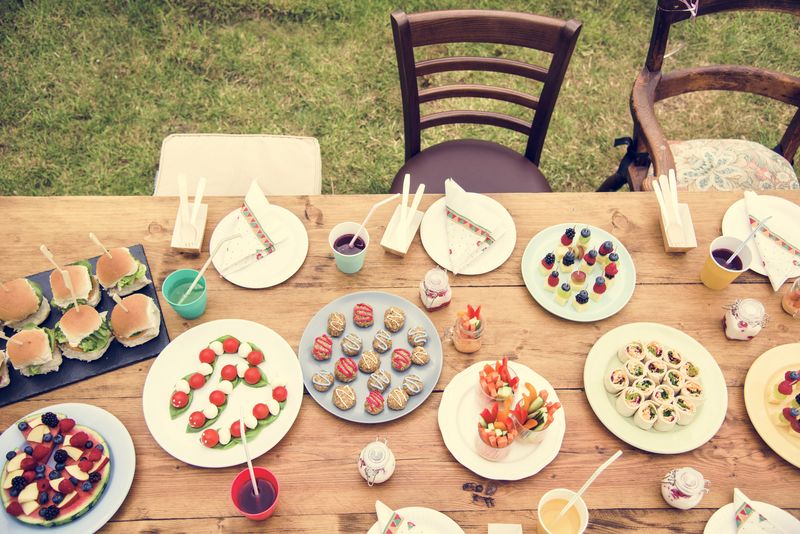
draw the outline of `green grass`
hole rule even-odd
[[[506,8],[581,20],[584,27],[553,118],[542,159],[542,168],[557,190],[591,190],[616,168],[622,151],[612,147],[613,138],[631,134],[628,100],[631,84],[644,59],[653,16],[654,0],[427,1],[337,0],[174,0],[168,3],[141,0],[80,2],[0,0],[0,194],[150,194],[162,139],[173,132],[271,133],[316,136],[322,147],[324,192],[385,192],[403,157],[402,115],[389,14],[397,6],[409,11],[459,7]],[[674,29],[670,48],[687,45],[667,62],[667,68],[714,63],[741,63],[800,75],[799,21],[786,15],[748,13],[706,17]],[[664,102],[660,114],[670,138],[743,137],[774,147],[794,111],[786,106],[748,95],[702,93]],[[428,144],[456,135],[475,135],[520,148],[524,142],[519,135],[489,127],[457,127],[433,130],[422,138]],[[513,51],[489,45],[452,48],[506,56]],[[434,55],[447,51],[438,47],[423,53]],[[473,100],[454,104],[478,107]]]

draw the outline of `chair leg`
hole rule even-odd
[[[613,192],[618,191],[622,187],[628,183],[627,178],[619,172],[607,177],[603,182],[597,189],[596,192]]]

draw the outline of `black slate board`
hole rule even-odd
[[[113,340],[106,353],[99,359],[93,362],[85,362],[64,358],[59,370],[40,376],[26,377],[18,373],[8,361],[11,382],[7,387],[0,389],[0,407],[61,387],[78,382],[86,378],[96,376],[157,356],[170,342],[162,312],[160,331],[157,337],[140,346],[128,348]],[[49,280],[50,271],[45,271],[26,277],[41,286],[44,295],[49,301],[52,297]],[[132,255],[147,267],[147,277],[152,280],[152,275],[142,244],[128,247]],[[115,303],[101,288],[101,300],[96,308],[99,312],[108,311],[108,319]],[[53,307],[49,316],[41,326],[51,328],[60,320],[62,313]],[[154,285],[152,283],[137,291],[152,298],[157,306],[161,309]],[[94,268],[99,257],[95,257],[88,260]],[[5,350],[5,341],[0,339],[0,350]],[[7,335],[12,334],[6,329]]]

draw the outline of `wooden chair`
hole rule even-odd
[[[691,68],[661,73],[671,25],[691,17],[681,0],[658,0],[646,63],[634,84],[630,101],[631,114],[633,119],[633,137],[618,140],[615,144],[628,143],[628,150],[616,173],[607,178],[598,191],[617,190],[627,182],[631,190],[650,190],[653,177],[667,174],[669,169],[676,169],[680,188],[691,190],[786,189],[800,187],[792,166],[794,157],[800,143],[800,109],[795,113],[778,145],[772,150],[757,143],[741,140],[705,139],[677,142],[668,141],[656,117],[654,107],[656,102],[678,95],[697,91],[720,90],[746,92],[771,98],[800,108],[800,78],[759,68],[733,65],[717,65]],[[697,16],[737,10],[756,10],[782,12],[800,16],[800,3],[796,0],[700,0]],[[787,43],[797,42],[797,36],[787,37]]]
[[[391,191],[401,191],[403,176],[410,172],[414,186],[425,182],[426,192],[443,193],[445,179],[453,176],[466,190],[484,192],[543,192],[551,190],[547,180],[538,168],[542,148],[561,85],[582,25],[574,20],[567,21],[530,14],[493,11],[455,10],[407,14],[399,10],[391,14],[403,105],[406,161],[394,178]],[[490,57],[443,57],[416,62],[414,48],[424,46],[459,42],[473,42],[509,45],[539,50],[553,54],[548,68],[514,60]],[[489,125],[506,128],[529,136],[524,155],[496,143],[473,139],[451,140],[421,150],[421,131],[436,126],[461,123]],[[418,77],[451,71],[488,71],[519,76],[544,83],[539,98],[516,90],[476,84],[458,84],[419,89]],[[445,111],[420,116],[420,104],[442,99],[464,97],[488,98],[517,104],[535,112],[532,123],[503,113],[484,111]]]

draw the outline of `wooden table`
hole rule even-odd
[[[621,447],[625,453],[584,495],[591,510],[590,531],[700,532],[714,510],[731,501],[733,487],[741,487],[751,498],[770,502],[800,516],[800,472],[769,449],[749,423],[743,401],[743,382],[754,358],[773,346],[798,340],[798,324],[781,311],[779,298],[761,276],[746,273],[729,289],[713,292],[700,284],[698,274],[710,239],[720,234],[723,212],[741,195],[722,193],[682,194],[690,205],[700,247],[688,254],[668,256],[663,251],[654,196],[641,193],[496,195],[514,217],[519,237],[513,255],[501,268],[484,276],[454,278],[453,306],[430,315],[440,331],[451,325],[456,310],[481,302],[489,321],[482,351],[462,356],[446,343],[444,368],[436,390],[421,408],[398,421],[376,427],[351,424],[332,417],[306,395],[297,422],[281,443],[255,463],[271,468],[280,480],[283,494],[275,519],[258,526],[238,516],[229,499],[229,485],[239,467],[217,470],[192,468],[170,457],[153,441],[142,416],[141,393],[151,361],[136,365],[0,409],[0,429],[31,411],[63,401],[92,403],[112,412],[130,429],[137,451],[137,471],[130,495],[105,531],[112,532],[246,532],[257,528],[269,532],[296,533],[366,532],[374,521],[374,500],[380,499],[394,507],[427,506],[447,513],[468,532],[485,533],[489,522],[522,522],[526,533],[535,532],[535,506],[543,492],[556,487],[577,488],[606,457]],[[722,367],[729,390],[729,410],[724,424],[712,441],[692,452],[671,457],[643,453],[619,441],[595,418],[582,390],[583,362],[593,342],[607,330],[633,321],[656,321],[684,330],[708,348]],[[566,412],[567,430],[560,455],[534,478],[499,485],[493,509],[476,502],[461,486],[466,482],[487,483],[457,463],[443,445],[437,425],[437,411],[443,389],[455,374],[474,362],[514,351],[521,361],[545,376],[557,388]],[[305,223],[310,239],[309,256],[300,271],[285,284],[265,291],[242,290],[212,274],[209,278],[209,309],[201,321],[184,321],[163,304],[171,338],[202,321],[233,317],[258,321],[276,330],[296,348],[308,320],[326,302],[356,289],[386,290],[416,302],[420,278],[433,264],[416,238],[405,260],[386,254],[375,244],[369,249],[364,270],[355,276],[337,272],[327,242],[328,231],[337,223],[362,217],[376,196],[323,196],[270,199],[294,212]],[[169,198],[4,198],[0,198],[5,237],[0,280],[25,275],[50,268],[36,248],[44,241],[62,262],[97,254],[86,233],[94,230],[108,245],[144,244],[157,286],[173,270],[200,264],[168,248],[177,201]],[[630,305],[613,317],[590,325],[568,322],[547,314],[527,293],[520,274],[521,255],[529,239],[545,226],[575,219],[604,228],[619,238],[633,255],[639,280]],[[671,467],[696,466],[711,482],[711,491],[696,510],[681,513],[668,507],[660,496],[659,480]],[[728,342],[721,329],[722,306],[740,297],[755,297],[764,302],[772,319],[765,331],[751,342]],[[397,457],[397,471],[387,483],[369,489],[356,470],[357,452],[377,435],[386,436]],[[206,244],[214,225],[240,201],[228,197],[211,201]],[[375,243],[381,236],[390,211],[384,208],[367,228]],[[800,203],[800,191],[778,194]],[[426,208],[436,197],[427,197],[421,208]]]

